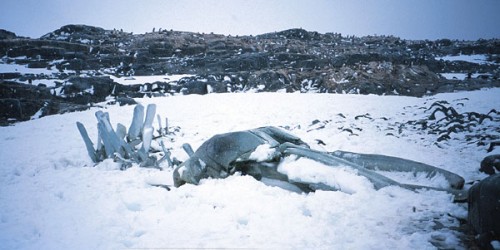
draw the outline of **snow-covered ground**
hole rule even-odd
[[[157,81],[171,83],[175,83],[179,81],[181,79],[185,77],[190,77],[194,75],[184,74],[177,74],[175,75],[167,75],[145,76],[141,76],[121,77],[117,77],[110,75],[111,79],[115,82],[124,85],[133,85],[138,84],[153,83]]]
[[[23,75],[36,75],[45,77],[45,79],[35,79],[30,83],[33,85],[43,84],[48,87],[56,87],[56,82],[64,83],[67,80],[60,80],[57,75],[61,73],[54,65],[50,69],[44,68],[29,68],[28,65],[24,65],[4,62],[9,58],[5,57],[0,59],[0,73],[19,73]],[[148,83],[153,83],[157,81],[174,84],[185,77],[191,77],[194,75],[184,74],[146,76],[129,76],[117,77],[112,74],[113,69],[106,69],[108,70],[96,71],[81,71],[80,76],[84,77],[97,74],[110,77],[115,82],[124,85],[140,85]],[[72,70],[65,70],[61,72],[70,75],[76,75],[76,72]],[[16,79],[18,82],[27,83],[27,80]],[[55,62],[57,61],[53,61],[52,66]],[[16,59],[22,59],[21,57]]]
[[[113,249],[136,248],[219,248],[320,249],[405,249],[464,248],[457,218],[466,218],[466,205],[453,203],[451,195],[436,191],[413,192],[397,187],[388,187],[377,190],[365,179],[348,168],[330,169],[315,162],[303,159],[283,161],[281,169],[320,181],[333,179],[345,186],[350,193],[327,191],[305,194],[295,193],[257,181],[251,177],[235,175],[228,178],[203,180],[199,186],[185,185],[170,191],[149,184],[172,184],[172,170],[145,169],[136,166],[120,172],[118,164],[108,159],[94,167],[74,122],[79,121],[86,125],[90,138],[98,138],[94,113],[97,108],[87,111],[46,117],[0,128],[0,249]],[[189,142],[195,150],[201,143],[215,134],[271,125],[285,127],[318,150],[332,151],[339,150],[390,155],[423,162],[452,171],[465,177],[466,182],[486,177],[478,172],[479,162],[487,155],[485,147],[454,138],[438,145],[434,144],[437,135],[407,131],[395,136],[389,134],[397,124],[426,117],[425,108],[435,101],[445,100],[452,104],[462,103],[454,107],[460,112],[471,111],[483,113],[500,108],[500,88],[477,91],[441,94],[423,98],[367,95],[259,93],[192,95],[137,99],[142,104],[156,103],[158,114],[169,118],[169,126],[181,128],[166,141],[174,157],[184,161],[187,157],[181,146]],[[130,125],[133,106],[108,106],[112,124],[121,123]],[[395,176],[398,180],[436,186],[443,185],[442,178],[428,179],[422,176]],[[316,139],[322,140],[326,145],[317,144]],[[311,126],[314,120],[321,121]],[[498,147],[493,153],[500,153]]]
[[[465,55],[461,54],[459,55],[449,55],[441,57],[437,57],[435,58],[436,60],[453,61],[462,61],[474,63],[479,64],[495,64],[492,62],[488,61],[487,55],[485,54],[481,54]]]
[[[461,61],[479,64],[496,64],[495,62],[489,61],[488,60],[488,55],[484,54],[465,55],[459,54],[461,55],[449,55],[441,57],[436,57],[435,59],[437,60],[452,61]],[[441,73],[440,75],[449,80],[465,80],[468,74],[466,73]],[[485,74],[473,73],[472,75],[471,73],[471,78],[476,78],[481,75],[491,75],[489,74]]]
[[[50,69],[42,68],[28,68],[27,65],[14,64],[2,63],[0,61],[0,73],[11,73],[32,74],[38,75],[42,74],[44,75],[51,76],[55,73],[58,73],[58,70],[54,68],[49,70]]]
[[[439,74],[449,80],[464,80],[467,78],[468,74],[469,73],[441,73]],[[471,73],[471,78],[476,78],[481,75],[488,75],[490,74],[485,74],[473,73],[472,75]]]

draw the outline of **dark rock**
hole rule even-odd
[[[21,102],[17,99],[11,98],[7,98],[5,99],[0,99],[0,118],[3,119],[14,118],[20,120],[24,117],[21,105]]]
[[[260,74],[256,74],[251,77],[246,85],[246,89],[253,88],[257,88],[261,91],[272,92],[282,89],[291,84],[290,83],[289,79],[284,75],[280,73],[272,71],[265,71]],[[262,88],[258,86],[265,86]]]
[[[489,146],[487,150],[487,152],[491,152],[493,151],[495,147],[500,146],[500,141],[491,141]]]
[[[140,98],[144,95],[141,91],[141,85],[129,85],[113,84],[113,89],[111,93],[114,96],[121,96],[121,95],[132,98]]]
[[[68,80],[69,84],[68,84],[63,87],[63,91],[64,95],[71,97],[75,103],[79,104],[83,104],[100,102],[104,101],[107,96],[111,95],[113,88],[115,84],[113,80],[109,77],[73,77]]]
[[[138,103],[132,98],[126,97],[117,97],[116,100],[117,104],[118,102],[120,106],[129,105],[134,105]]]
[[[156,82],[151,83],[150,91],[155,92],[167,93],[168,92],[171,90],[171,87],[169,83],[158,81],[154,81]]]
[[[27,64],[28,68],[47,68],[48,66],[48,62],[46,61],[34,61],[30,62],[28,65]]]
[[[0,98],[9,98],[35,100],[48,99],[52,97],[51,93],[48,89],[26,84],[22,84],[14,82],[6,81],[0,81]]]
[[[210,89],[210,92],[217,93],[223,93],[227,92],[228,88],[227,83],[215,81],[207,81],[206,83],[208,88]]]
[[[205,64],[207,68],[220,72],[229,72],[255,70],[259,70],[264,69],[269,67],[269,54],[265,53],[255,53],[253,54],[244,54],[236,56],[237,57],[221,60],[213,60],[217,62]]]
[[[85,103],[103,101],[107,95],[128,97],[159,96],[171,93],[202,94],[213,92],[271,91],[337,93],[422,96],[445,92],[481,89],[487,87],[500,87],[500,72],[498,68],[500,48],[498,39],[467,41],[443,39],[435,41],[412,41],[390,36],[347,37],[334,33],[321,34],[300,29],[293,29],[254,36],[230,36],[171,31],[165,30],[138,35],[116,30],[107,30],[97,27],[82,25],[66,25],[37,39],[18,37],[11,32],[0,30],[0,57],[3,63],[25,65],[34,68],[54,68],[59,71],[55,76],[62,82],[70,82],[64,88],[64,94],[56,101],[81,105]],[[189,74],[195,77],[174,84],[158,82],[140,86],[125,86],[95,79],[103,70],[119,76],[137,76],[175,74]],[[436,56],[473,53],[486,54],[488,63],[436,60]],[[463,80],[446,80],[438,74],[450,72],[463,73],[480,72],[482,77]],[[34,80],[47,78],[42,75],[23,74],[15,72],[2,72],[0,80],[15,79],[29,79]],[[44,104],[32,88],[26,96],[39,99],[20,101],[37,107]],[[86,72],[90,77],[77,80],[68,78]]]
[[[468,221],[473,232],[477,235],[476,237],[479,246],[485,249],[492,249],[490,243],[491,241],[500,239],[500,174],[496,174],[488,177],[473,186],[469,189],[468,214]]]
[[[288,29],[290,30],[285,30],[280,32],[270,33],[257,36],[260,38],[266,38],[270,39],[275,38],[294,39],[303,40],[320,39],[322,37],[316,32],[309,32],[303,29]]]
[[[91,39],[97,36],[102,36],[107,32],[103,29],[98,27],[89,26],[85,25],[66,25],[56,30],[41,37],[41,39],[52,39],[70,41],[81,41],[85,39]]]
[[[169,44],[155,43],[157,44],[151,44],[148,51],[151,56],[156,57],[169,57],[173,55],[174,53],[174,47]]]
[[[42,117],[45,116],[57,114],[62,114],[66,113],[73,112],[88,110],[91,106],[82,104],[78,104],[67,102],[55,100],[53,100],[46,102],[46,103],[42,109]]]
[[[182,55],[194,55],[202,53],[204,53],[207,51],[207,47],[204,45],[190,44],[186,44],[181,50]]]
[[[186,95],[193,94],[198,94],[203,95],[208,93],[207,84],[206,82],[196,81],[186,81],[182,86],[181,92]]]
[[[500,172],[500,154],[495,154],[497,155],[490,155],[484,158],[481,162],[480,167],[480,171],[485,173],[489,175],[492,175],[496,173],[496,172]]]
[[[14,79],[17,78],[21,77],[21,74],[18,72],[10,72],[6,73],[0,73],[0,80]]]
[[[15,119],[19,121],[28,120],[43,107],[53,98],[49,89],[43,87],[4,81],[0,83],[0,99],[2,102],[0,116],[0,123],[5,125],[9,119]]]
[[[8,31],[3,29],[0,29],[0,40],[7,39],[15,39],[17,37],[15,33],[13,32]]]

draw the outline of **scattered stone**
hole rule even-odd
[[[479,146],[483,146],[490,145],[486,152],[491,152],[495,146],[500,145],[500,138],[498,124],[500,124],[500,115],[494,110],[484,114],[476,112],[465,112],[461,113],[456,110],[452,105],[445,101],[436,101],[430,105],[430,107],[425,109],[424,113],[430,113],[426,119],[416,120],[411,120],[402,125],[402,130],[410,128],[428,133],[436,135],[436,142],[443,142],[451,140],[461,140],[461,137],[470,144],[475,143]],[[488,130],[488,134],[484,133]]]

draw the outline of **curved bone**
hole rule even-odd
[[[174,170],[174,180],[176,188],[186,182],[196,184],[198,183],[200,179],[209,177],[216,178],[225,178],[233,169],[233,164],[239,160],[244,161],[247,159],[240,159],[244,155],[249,155],[260,145],[266,142],[256,134],[249,131],[241,131],[215,135],[205,142],[193,153],[187,146],[183,146],[188,154],[192,153],[189,159]],[[269,137],[270,141],[273,139]]]
[[[370,170],[364,168],[356,164],[354,164],[341,158],[340,158],[325,154],[325,153],[309,149],[298,147],[287,147],[282,151],[284,154],[291,155],[291,154],[295,155],[308,158],[322,163],[326,165],[335,167],[340,166],[348,166],[358,170],[358,174],[364,176],[370,180],[374,185],[375,189],[379,189],[391,185],[399,185],[399,183],[389,178]]]
[[[358,174],[363,176],[370,180],[374,185],[375,189],[379,189],[388,186],[393,185],[414,191],[421,189],[428,189],[440,191],[445,191],[453,195],[455,201],[465,201],[467,198],[467,192],[462,190],[446,189],[416,185],[400,183],[380,174],[349,161],[332,155],[310,149],[295,146],[295,145],[286,144],[281,147],[282,152],[285,154],[291,154],[311,159],[333,167],[342,166],[342,165],[351,167],[358,170]]]
[[[186,143],[185,142],[182,146],[185,151],[188,155],[190,157],[194,155],[194,151],[191,146],[190,144]]]
[[[201,145],[190,157],[195,157],[204,161],[209,167],[213,167],[216,169],[221,169],[229,173],[234,163],[240,161],[247,161],[252,152],[260,145],[267,144],[272,148],[276,148],[282,144],[282,143],[291,142],[301,145],[306,145],[299,138],[285,132],[275,127],[262,127],[256,129],[226,133],[215,135]]]
[[[280,144],[287,143],[291,143],[297,145],[301,145],[305,146],[309,148],[309,146],[298,137],[291,134],[283,130],[276,127],[270,126],[266,127],[262,127],[255,129],[249,131],[257,134],[257,135],[263,137],[261,138],[265,139],[270,136],[273,140],[277,141]]]
[[[373,154],[362,154],[344,151],[333,151],[330,155],[346,160],[370,170],[394,171],[405,172],[423,172],[427,173],[427,177],[432,177],[439,173],[443,175],[450,184],[451,187],[455,189],[462,189],[465,181],[461,176],[443,169],[432,166],[422,163],[396,157]]]

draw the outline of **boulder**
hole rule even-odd
[[[181,93],[186,95],[191,94],[198,94],[203,95],[208,93],[207,84],[206,82],[196,81],[184,81],[182,85],[182,87],[180,91]]]
[[[0,118],[5,119],[13,118],[19,120],[23,119],[23,114],[20,100],[19,99],[11,98],[8,98],[4,99],[0,99],[0,107],[2,107],[0,110]]]
[[[480,167],[480,171],[485,173],[489,175],[492,175],[496,173],[496,172],[500,172],[500,154],[495,154],[497,155],[491,155],[484,158],[481,162]]]
[[[113,80],[109,77],[73,77],[68,80],[69,84],[65,85],[63,88],[63,92],[68,98],[72,98],[74,103],[75,102],[78,104],[86,104],[90,102],[100,102],[104,101],[107,96],[111,95],[113,88],[115,84]]]
[[[28,99],[38,100],[51,98],[51,94],[49,89],[35,86],[27,84],[21,84],[16,82],[6,81],[2,81],[0,84],[0,98],[8,98],[23,99],[30,100]]]
[[[118,97],[117,96],[116,101],[120,106],[129,105],[136,105],[137,103],[133,98],[127,97]]]
[[[252,82],[251,87],[258,87],[259,85],[266,86],[262,89],[263,91],[274,92],[287,87],[290,83],[290,82],[286,76],[278,72],[270,71],[266,71],[261,74],[257,75],[255,79]]]
[[[227,92],[228,86],[227,88],[227,83],[215,81],[207,81],[207,88],[211,91],[209,92],[218,93],[223,93]]]
[[[471,228],[476,237],[477,242],[480,247],[486,249],[492,249],[491,245],[491,241],[496,240],[500,240],[500,174],[496,174],[488,177],[472,186],[469,190],[468,213],[468,221]]]

